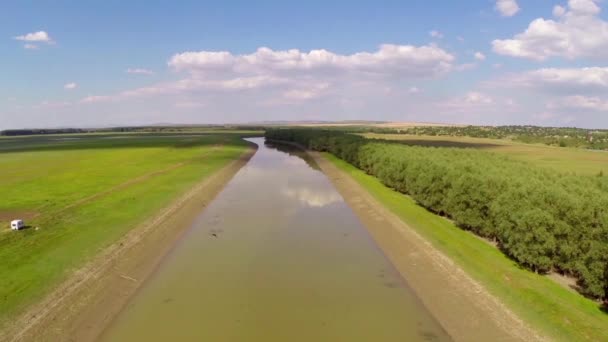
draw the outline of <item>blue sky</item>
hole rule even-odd
[[[0,129],[26,127],[97,126],[166,123],[214,123],[268,120],[333,120],[354,119],[491,124],[528,124],[594,127],[608,127],[608,25],[602,2],[593,0],[551,0],[403,1],[308,1],[304,2],[262,1],[108,1],[93,3],[81,1],[14,1],[0,3]]]

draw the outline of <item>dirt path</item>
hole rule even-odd
[[[529,327],[520,319],[447,257],[437,250],[427,241],[395,215],[387,209],[345,172],[340,170],[317,152],[309,152],[353,210],[385,253],[425,305],[442,325],[455,341],[543,341],[547,340]]]
[[[153,218],[136,227],[114,244],[104,250],[88,264],[75,272],[69,279],[59,286],[40,303],[32,307],[5,330],[0,337],[0,341],[90,341],[95,340],[111,320],[124,306],[143,281],[157,266],[176,241],[205,206],[210,203],[232,177],[255,153],[255,149],[250,149],[238,159],[232,162],[194,187]]]

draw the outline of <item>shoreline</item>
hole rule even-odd
[[[6,326],[0,341],[48,340],[57,341],[92,341],[96,339],[123,308],[148,276],[152,274],[163,258],[187,229],[189,225],[257,151],[257,146],[250,145],[240,156],[198,183],[154,216],[140,224],[111,245],[107,247],[53,290],[40,302],[31,306],[11,324]]]
[[[380,203],[356,181],[326,158],[321,153],[305,150],[312,157],[365,227],[377,244],[396,268],[425,306],[455,341],[489,340],[496,341],[543,341],[548,340],[529,326],[450,259],[438,250],[387,208]],[[297,144],[289,144],[302,148]]]

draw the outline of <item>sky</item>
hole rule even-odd
[[[506,124],[608,128],[608,0],[341,1],[155,1],[53,1],[3,0],[0,5],[0,128],[95,127],[158,124],[196,124],[241,123],[283,120],[363,120],[500,125]]]

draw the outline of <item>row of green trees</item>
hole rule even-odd
[[[417,135],[446,136],[463,136],[484,138],[505,139],[509,139],[526,143],[539,143],[553,146],[595,149],[608,149],[608,130],[596,130],[568,127],[514,126],[420,126],[400,129],[393,129],[394,133]],[[386,133],[386,131],[377,133]]]
[[[576,277],[582,293],[597,298],[608,299],[608,181],[606,177],[583,176],[561,173],[510,159],[504,156],[481,150],[411,146],[371,140],[342,132],[306,129],[275,129],[266,131],[266,138],[295,142],[313,150],[330,152],[379,179],[386,185],[411,196],[421,205],[434,212],[450,217],[458,226],[495,241],[504,252],[522,265],[536,272],[547,272],[553,270]]]

